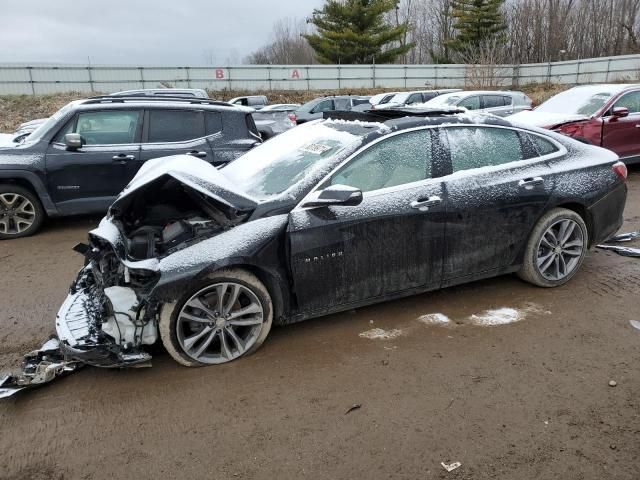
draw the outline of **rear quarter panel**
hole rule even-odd
[[[579,206],[583,211],[590,233],[590,245],[600,242],[614,233],[621,226],[626,198],[626,186],[612,170],[612,165],[619,160],[617,155],[605,149],[570,140],[565,137],[561,142],[566,146],[568,151],[565,156],[547,161],[555,177],[555,187],[550,201],[549,208],[560,206]]]

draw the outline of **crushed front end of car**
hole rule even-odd
[[[85,264],[71,285],[69,291],[56,316],[55,324],[57,336],[42,349],[26,355],[21,374],[0,376],[0,398],[9,396],[19,391],[46,383],[83,365],[107,368],[150,366],[151,355],[144,349],[159,340],[158,325],[163,301],[154,298],[154,290],[161,277],[161,261],[176,257],[188,250],[199,249],[200,244],[245,222],[255,204],[251,200],[229,190],[217,169],[194,157],[176,156],[148,162],[110,208],[109,213],[89,235],[89,244],[79,244],[74,249],[85,256]],[[170,268],[164,273],[173,274],[176,268]]]

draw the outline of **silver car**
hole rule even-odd
[[[463,107],[469,110],[489,113],[503,117],[526,110],[532,110],[532,101],[527,95],[521,92],[513,91],[462,91],[460,92],[450,93],[439,96],[425,103],[424,107]]]

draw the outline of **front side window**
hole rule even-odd
[[[458,106],[463,107],[469,110],[475,110],[480,109],[480,97],[478,96],[472,96],[461,100],[458,104]]]
[[[420,93],[415,93],[411,95],[410,95],[407,101],[407,104],[411,104],[422,103],[423,101],[422,94]]]
[[[64,133],[77,133],[81,135],[86,145],[129,144],[135,142],[139,119],[139,111],[112,110],[109,111],[83,112],[79,114],[74,126],[70,125],[66,128]]]
[[[524,159],[523,152],[519,136],[516,131],[502,128],[480,127],[451,127],[445,129],[448,139],[453,172],[497,165]]]
[[[202,112],[185,110],[149,110],[148,143],[178,142],[204,137],[204,125]]]
[[[312,113],[317,113],[334,110],[334,103],[332,99],[327,99],[329,100],[324,100],[319,103],[313,108]]]
[[[640,113],[640,91],[633,91],[635,92],[630,92],[624,95],[614,103],[614,108],[622,107],[627,108],[630,114],[635,113]]]
[[[431,135],[430,130],[421,130],[392,136],[373,145],[354,158],[333,175],[323,188],[332,185],[346,185],[357,188],[364,192],[420,181],[431,177]]]

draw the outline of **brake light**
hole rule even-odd
[[[628,172],[626,165],[622,162],[619,161],[614,164],[613,163],[612,169],[617,176],[624,182],[627,178]]]

